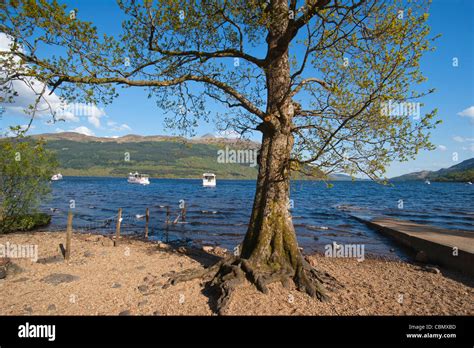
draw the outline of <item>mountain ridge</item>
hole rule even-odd
[[[447,168],[443,168],[439,170],[435,171],[430,171],[426,170],[422,171],[414,172],[391,178],[390,177],[390,181],[425,181],[423,180],[446,182],[450,181],[469,182],[467,181],[474,182],[474,158],[470,158]]]
[[[165,135],[146,135],[128,134],[117,137],[102,137],[86,135],[81,133],[73,132],[60,132],[58,133],[47,133],[30,135],[29,137],[36,139],[42,138],[46,140],[67,140],[83,142],[88,142],[92,141],[101,142],[115,142],[119,143],[134,142],[161,141],[179,141],[193,143],[211,143],[216,144],[220,143],[227,144],[237,144],[235,143],[254,145],[261,145],[257,142],[245,139],[226,138],[213,136],[209,133],[202,136],[201,137],[187,138],[181,136]]]

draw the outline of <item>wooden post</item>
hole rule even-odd
[[[186,220],[186,203],[184,203],[183,206],[181,213],[182,221],[185,222]]]
[[[146,208],[146,217],[145,234],[145,238],[148,239],[148,233],[149,217],[149,208]]]
[[[118,213],[116,228],[116,234],[115,245],[118,245],[118,243],[120,236],[120,230],[122,218],[122,208],[119,208]]]
[[[168,205],[166,208],[166,224],[168,225],[170,222],[170,209]]]
[[[66,234],[66,242],[65,255],[65,259],[68,260],[70,259],[71,249],[72,229],[73,214],[70,210],[68,213],[67,227]]]

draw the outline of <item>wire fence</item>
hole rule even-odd
[[[104,218],[95,219],[92,217],[79,214],[74,217],[73,228],[74,232],[81,233],[108,234],[112,234],[116,233],[119,220],[120,218],[120,234],[129,235],[141,235],[145,236],[146,230],[151,237],[158,235],[163,236],[167,239],[169,232],[180,232],[175,226],[186,223],[186,204],[178,210],[173,210],[168,206],[159,207],[164,208],[164,212],[159,217],[153,216],[153,227],[149,223],[149,215],[147,219],[147,214],[127,214],[117,213]],[[66,223],[63,225],[50,225],[38,229],[38,231],[59,232],[66,231],[67,225]],[[65,211],[53,210],[55,216],[64,218],[70,213]],[[69,210],[75,215],[73,209]]]

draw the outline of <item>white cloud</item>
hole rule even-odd
[[[120,125],[113,121],[109,121],[111,120],[107,121],[107,125],[110,129],[112,131],[124,131],[126,130],[131,131],[131,127],[130,127],[126,124],[122,124]]]
[[[215,136],[218,138],[235,139],[239,139],[241,138],[241,134],[236,131],[232,130],[226,130],[224,131],[220,131],[216,132]]]
[[[438,145],[439,150],[442,151],[446,151],[447,149],[447,147],[443,145]]]
[[[31,78],[26,78],[22,81],[18,80],[12,80],[12,89],[18,93],[18,96],[14,97],[13,103],[10,103],[5,106],[7,112],[30,117],[25,111],[30,105],[34,105],[38,93],[42,91],[44,87],[44,84],[38,80],[30,77]],[[50,89],[46,87],[44,96],[37,106],[36,116],[40,117],[50,115],[50,108],[55,109],[60,108],[63,104],[59,97],[53,93],[50,96]],[[12,39],[4,33],[0,33],[0,52],[9,52],[11,49]],[[19,64],[10,68],[13,70],[25,70],[29,68],[25,65],[21,65]],[[77,121],[79,120],[73,116],[75,115],[66,114],[63,119],[68,120]],[[7,71],[1,71],[0,76],[5,77],[7,76]],[[15,57],[12,61],[19,62],[19,58]],[[0,58],[0,61],[8,58]],[[20,51],[23,51],[20,46]]]
[[[463,117],[467,117],[471,119],[471,122],[474,122],[474,106],[471,106],[466,109],[458,113],[459,116]]]
[[[98,128],[100,127],[100,118],[105,116],[105,111],[92,104],[75,103],[69,104],[65,102],[55,93],[50,94],[51,90],[46,86],[43,97],[37,106],[35,117],[45,118],[50,117],[52,112],[56,112],[56,119],[66,121],[79,122],[81,117],[86,117],[89,123]],[[22,81],[16,80],[12,81],[12,89],[18,93],[18,96],[14,97],[13,103],[9,103],[5,107],[7,114],[11,114],[29,117],[31,116],[25,112],[29,107],[34,105],[37,95],[42,91],[45,86],[42,82],[34,78],[26,78]],[[12,39],[4,33],[0,33],[0,51],[7,52],[11,50]],[[19,65],[12,68],[15,70],[20,69],[29,69],[26,65],[23,66]],[[6,72],[0,72],[0,77],[6,75]],[[20,61],[17,57],[13,61]],[[3,58],[0,57],[0,63]]]
[[[88,128],[84,126],[80,126],[80,127],[75,128],[69,131],[74,132],[89,136],[93,136],[96,134],[93,131]]]
[[[453,139],[454,141],[462,143],[465,142],[474,142],[474,138],[470,138],[458,136],[454,136]]]
[[[97,108],[95,105],[93,105],[90,111],[90,116],[89,114],[88,119],[89,123],[93,124],[96,128],[99,128],[100,126],[100,118],[106,115],[104,110],[102,109]]]
[[[33,78],[29,78],[24,81],[17,81],[19,80],[12,81],[12,87],[18,94],[18,96],[14,97],[13,102],[5,105],[6,113],[29,117],[31,116],[26,112],[30,105],[34,105],[37,96],[42,90],[45,84]],[[57,111],[58,110],[64,109],[65,103],[54,93],[50,95],[50,89],[46,88],[43,98],[40,101],[37,106],[37,110],[35,117],[51,117],[51,110]],[[78,122],[79,118],[72,113],[66,110],[67,111],[61,113],[57,118],[59,120]]]
[[[90,123],[96,127],[97,128],[101,127],[100,126],[100,118],[94,117],[89,117],[88,119],[89,123]]]
[[[467,151],[474,152],[474,144],[470,144],[470,146],[468,147],[464,146],[463,145],[462,150]]]

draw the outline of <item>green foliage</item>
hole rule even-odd
[[[45,226],[49,224],[51,220],[51,216],[45,213],[37,212],[37,213],[7,217],[1,222],[2,224],[0,227],[0,233],[3,233],[11,231],[28,231],[38,227]]]
[[[356,11],[347,12],[331,9],[320,11],[325,23],[315,29],[320,35],[310,57],[312,64],[318,69],[317,78],[326,84],[324,89],[317,83],[306,83],[298,101],[304,110],[309,110],[302,118],[296,117],[295,122],[300,129],[297,134],[295,151],[299,158],[309,158],[327,169],[341,171],[350,174],[363,173],[374,179],[382,178],[387,165],[393,161],[404,161],[414,158],[421,149],[435,149],[429,140],[430,131],[437,124],[435,120],[436,110],[424,110],[417,100],[435,90],[416,86],[425,82],[419,63],[422,56],[432,50],[433,37],[429,37],[430,29],[427,23],[428,14],[424,12],[430,7],[426,1],[367,1]],[[418,102],[420,115],[387,112],[386,106],[389,102],[400,106]]]
[[[15,138],[5,139],[0,142],[0,233],[4,233],[11,232],[15,230],[25,230],[33,228],[38,225],[42,225],[48,222],[48,217],[43,214],[38,213],[38,208],[41,200],[45,198],[50,191],[49,181],[54,169],[58,165],[52,153],[46,150],[42,141],[32,142],[26,141],[21,138]]]

